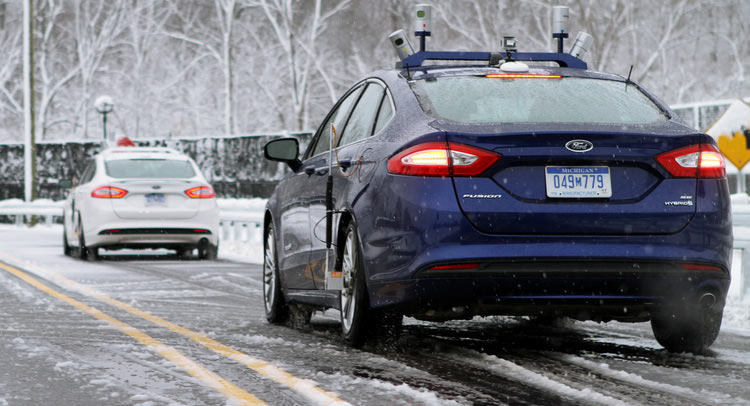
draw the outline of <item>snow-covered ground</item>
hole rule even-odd
[[[736,249],[731,273],[733,281],[726,306],[722,328],[740,334],[750,336],[750,294],[745,294],[743,299],[740,289],[742,278],[742,258],[741,251]],[[225,239],[220,243],[219,258],[243,263],[262,264],[263,260],[261,229],[249,229],[238,239]],[[252,199],[217,199],[223,217],[255,219],[262,219],[262,214],[266,203],[266,199],[256,198]],[[750,217],[750,196],[743,194],[737,194],[732,196],[733,213],[736,219],[745,213]],[[750,223],[746,226],[734,226],[735,240],[747,240],[750,248]],[[40,200],[29,204],[33,207],[62,207],[62,201]],[[0,211],[5,207],[16,207],[25,203],[18,199],[0,201]],[[16,227],[11,225],[3,225],[0,227]],[[750,274],[743,277],[750,278]],[[57,225],[52,227],[61,227]]]

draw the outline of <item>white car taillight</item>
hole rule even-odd
[[[91,193],[91,197],[97,198],[110,199],[116,199],[123,198],[128,192],[127,190],[115,187],[109,186],[103,186],[93,190]]]
[[[195,199],[207,198],[211,198],[215,197],[215,194],[210,186],[200,186],[192,188],[185,190],[185,194],[189,197]]]

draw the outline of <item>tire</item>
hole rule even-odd
[[[79,219],[77,224],[78,236],[79,243],[78,248],[76,251],[76,257],[83,260],[87,259],[88,255],[88,249],[86,246],[83,227],[81,219],[79,213]]]
[[[369,304],[358,236],[354,224],[350,223],[347,228],[343,249],[340,261],[343,278],[343,288],[340,295],[341,323],[342,336],[347,343],[353,347],[360,347],[365,341],[368,323]]]
[[[281,289],[281,282],[279,277],[278,262],[278,256],[273,225],[269,225],[266,231],[264,249],[263,282],[263,293],[265,313],[268,322],[274,324],[281,324],[289,320],[289,308],[286,304]]]
[[[710,308],[700,308],[696,305],[688,308],[684,308],[652,314],[651,323],[652,329],[657,342],[670,352],[688,352],[696,354],[704,353],[709,346],[713,344],[718,335],[722,323],[723,311]]]
[[[198,248],[199,258],[203,260],[216,260],[218,251],[218,246],[208,243],[200,244]]]
[[[72,249],[69,244],[66,232],[64,228],[63,237],[63,252],[65,256],[72,256]]]

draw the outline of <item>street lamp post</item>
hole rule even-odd
[[[102,114],[103,120],[103,137],[106,142],[107,139],[107,114],[111,112],[114,107],[113,98],[107,95],[104,95],[97,98],[94,104],[95,109],[98,113]]]

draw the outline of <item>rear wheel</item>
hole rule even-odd
[[[218,249],[217,245],[210,244],[209,242],[199,244],[198,248],[199,258],[206,260],[213,260],[217,258]]]
[[[657,341],[670,352],[680,352],[703,353],[717,338],[722,323],[723,311],[711,308],[702,308],[697,306],[669,311],[664,311],[653,314],[651,320],[652,330]]]
[[[264,251],[263,282],[264,303],[266,319],[271,323],[278,324],[286,322],[289,318],[289,309],[284,300],[281,290],[277,260],[277,254],[274,230],[273,225],[269,225],[266,232]]]

